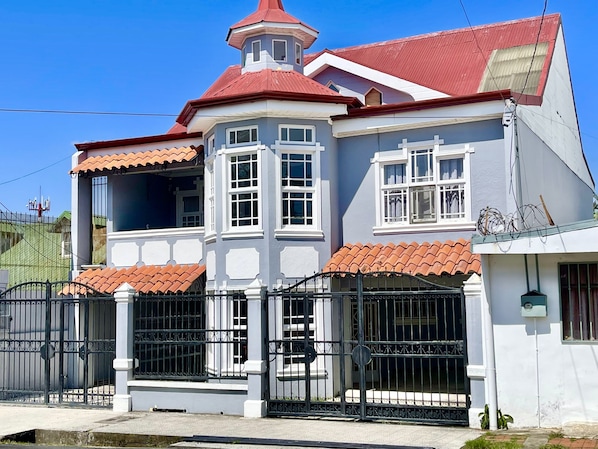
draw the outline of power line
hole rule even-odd
[[[70,158],[72,156],[68,156],[66,157],[61,159],[49,165],[34,171],[10,180],[6,181],[0,182],[0,186],[3,185],[11,183],[22,179],[50,168]]]
[[[470,21],[469,17],[464,4],[463,0],[459,0],[462,9],[464,13],[466,19],[475,41],[477,47],[480,52],[480,54],[486,63],[486,67],[494,84],[497,91],[501,91],[496,80],[488,63],[488,59],[484,56],[484,52],[481,47],[477,38],[477,36]],[[500,94],[504,102],[505,99],[501,93]]]
[[[59,114],[82,115],[100,115],[123,116],[157,117],[178,117],[178,114],[150,113],[125,112],[111,111],[91,111],[69,110],[47,109],[28,109],[6,108],[0,108],[0,112],[19,113],[36,113]]]
[[[519,95],[518,102],[521,97],[524,93],[531,73],[539,42],[546,11],[548,2],[548,0],[544,0],[544,7],[542,13],[539,27],[530,64],[523,87]]]

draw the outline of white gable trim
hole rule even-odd
[[[469,104],[390,113],[382,115],[362,117],[356,117],[351,119],[335,120],[332,125],[333,137],[340,138],[361,135],[398,131],[475,122],[501,118],[504,110],[504,102],[497,100],[481,103]]]
[[[333,67],[399,91],[405,92],[413,97],[415,101],[449,97],[450,95],[411,82],[353,62],[329,53],[324,53],[305,66],[304,71],[305,76],[312,78],[324,70],[329,67]]]
[[[343,104],[337,104],[294,101],[272,100],[261,100],[261,101],[222,105],[203,108],[196,112],[194,117],[187,126],[189,132],[195,132],[192,130],[206,131],[218,123],[226,123],[235,121],[265,117],[298,118],[303,119],[326,120],[335,115],[342,115],[347,113],[347,106]]]

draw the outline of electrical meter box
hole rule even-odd
[[[547,296],[539,292],[534,290],[527,293],[521,296],[521,313],[522,317],[547,317]]]

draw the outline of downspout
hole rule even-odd
[[[489,255],[482,255],[481,259],[482,271],[482,289],[481,293],[482,297],[481,305],[482,325],[484,341],[486,392],[486,396],[489,412],[489,430],[497,430],[498,426],[498,412],[497,389],[495,355],[493,324],[489,292],[490,290],[489,280],[490,276]]]

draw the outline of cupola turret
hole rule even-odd
[[[242,51],[242,62],[243,72],[254,71],[265,69],[275,69],[303,71],[303,51],[311,46],[318,36],[318,31],[307,25],[289,14],[285,11],[281,0],[260,0],[256,11],[230,28],[226,39],[228,44]]]

